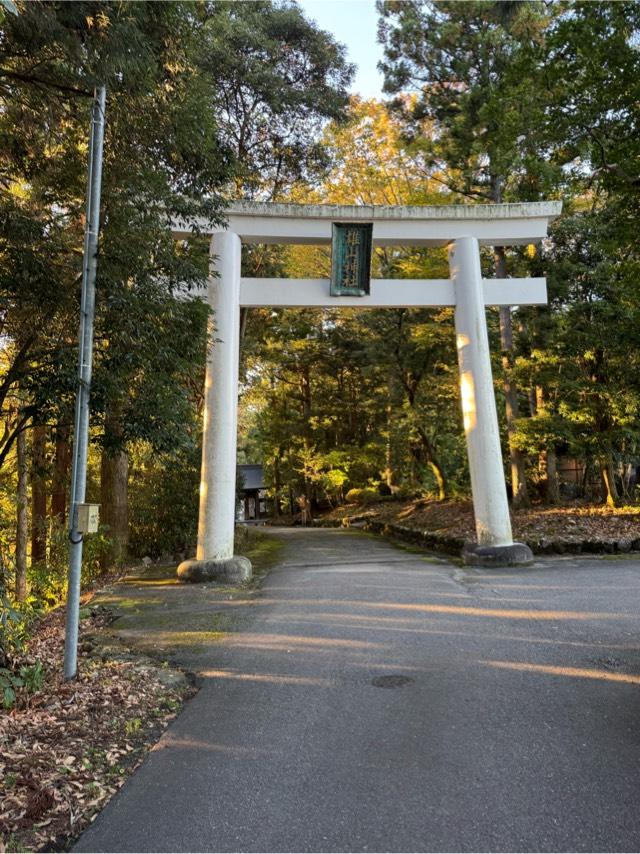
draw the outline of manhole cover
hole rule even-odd
[[[410,677],[400,674],[390,674],[388,675],[378,676],[373,679],[371,684],[376,687],[383,688],[397,688],[414,682],[414,680]]]

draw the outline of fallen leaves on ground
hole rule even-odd
[[[511,515],[514,539],[539,542],[543,540],[558,541],[570,544],[587,540],[603,542],[640,539],[640,506],[613,508],[602,505],[574,502],[566,505],[549,507],[537,506],[524,510],[512,511]],[[452,500],[441,502],[430,500],[409,500],[405,501],[385,501],[367,506],[349,505],[337,508],[323,518],[335,521],[346,519],[374,519],[389,523],[393,523],[445,536],[449,535],[470,540],[475,540],[475,526],[471,500]]]
[[[25,663],[42,662],[47,675],[42,690],[28,696],[21,695],[18,708],[0,711],[0,851],[38,851],[65,850],[119,788],[176,714],[185,691],[167,688],[160,680],[160,668],[141,660],[101,659],[93,637],[111,621],[109,613],[99,609],[81,623],[79,669],[78,680],[65,682],[61,674],[64,642],[64,612],[60,609],[49,615],[40,623],[30,643]]]

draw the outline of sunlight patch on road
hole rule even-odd
[[[419,617],[390,617],[322,612],[316,612],[312,614],[298,613],[289,614],[281,621],[287,624],[294,622],[312,625],[323,626],[329,623],[335,628],[366,631],[373,629],[383,632],[469,637],[481,639],[494,639],[546,645],[597,648],[601,647],[610,650],[639,651],[639,644],[617,644],[606,641],[561,640],[557,638],[534,637],[530,633],[523,636],[485,631],[467,631],[456,629],[426,628]]]
[[[318,648],[371,649],[383,648],[383,644],[374,642],[328,637],[304,636],[273,633],[267,633],[244,632],[229,637],[227,646],[272,649]]]
[[[617,673],[599,669],[582,668],[548,665],[542,665],[523,662],[517,662],[486,660],[479,660],[480,664],[500,669],[543,674],[548,675],[601,680],[640,685],[640,675]]]
[[[245,756],[255,756],[257,758],[274,753],[263,748],[249,747],[238,745],[225,745],[206,742],[202,740],[190,738],[181,738],[171,735],[167,735],[151,749],[155,752],[166,749],[188,749],[226,754],[227,755],[240,757]]]
[[[481,608],[477,607],[422,603],[368,602],[363,600],[311,599],[289,599],[283,600],[263,598],[255,603],[261,606],[284,605],[288,606],[341,607],[395,611],[409,611],[413,612],[506,619],[535,620],[610,620],[637,619],[637,614],[627,613],[593,612],[558,610],[512,609]]]
[[[330,687],[332,683],[328,680],[314,677],[307,677],[288,675],[266,673],[248,673],[231,670],[222,670],[209,669],[199,671],[198,675],[204,678],[223,679],[273,684],[274,685],[304,685],[320,687]]]

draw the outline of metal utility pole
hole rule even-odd
[[[88,172],[79,336],[78,382],[76,399],[69,524],[70,553],[69,562],[64,666],[64,679],[74,679],[77,672],[77,652],[83,535],[79,526],[78,512],[85,499],[88,445],[89,433],[89,403],[92,367],[95,296],[100,209],[106,94],[106,87],[100,86],[95,90],[89,144]]]

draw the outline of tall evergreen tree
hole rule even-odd
[[[629,497],[629,475],[638,463],[637,387],[634,367],[638,359],[638,251],[635,225],[640,201],[640,145],[638,135],[640,84],[640,58],[637,47],[640,30],[640,9],[636,3],[581,3],[561,4],[545,38],[545,106],[539,127],[540,146],[565,176],[567,216],[552,229],[553,240],[545,251],[552,311],[537,311],[529,342],[519,359],[522,373],[530,370],[541,390],[540,377],[546,390],[542,408],[522,436],[524,443],[555,436],[559,445],[601,474],[604,498],[610,505]]]
[[[537,139],[537,129],[543,104],[539,90],[543,35],[550,22],[548,7],[538,2],[504,3],[475,0],[463,3],[425,0],[379,2],[380,19],[379,36],[385,47],[385,60],[380,64],[385,75],[385,91],[397,95],[395,105],[405,122],[406,134],[425,163],[426,170],[439,170],[446,187],[460,198],[495,203],[540,199],[547,193],[552,172]],[[513,378],[514,338],[511,308],[500,308],[500,335],[514,506],[528,503],[524,458],[515,441],[519,402]],[[506,258],[503,246],[495,248],[495,277],[506,277]],[[421,134],[424,121],[433,125],[435,133],[428,136]]]
[[[326,121],[342,117],[347,103],[347,87],[355,69],[346,62],[346,49],[306,17],[295,3],[258,0],[248,3],[231,2],[209,2],[205,26],[206,48],[201,60],[202,66],[215,82],[215,107],[225,142],[235,154],[238,171],[235,178],[234,194],[238,197],[277,200],[297,181],[313,182],[327,165],[326,152],[321,143],[322,128]]]
[[[5,18],[0,49],[0,89],[3,101],[0,129],[3,177],[0,217],[1,292],[5,335],[15,341],[14,358],[3,380],[8,392],[19,381],[28,401],[16,426],[62,424],[69,420],[74,380],[90,96],[94,85],[104,81],[108,90],[102,216],[101,256],[98,267],[93,413],[106,428],[101,441],[107,454],[120,452],[131,437],[142,434],[156,442],[166,442],[166,434],[178,435],[185,409],[180,403],[179,365],[202,354],[204,346],[204,312],[174,295],[202,282],[206,274],[206,258],[197,242],[176,244],[168,228],[172,218],[191,223],[220,221],[222,208],[220,192],[230,181],[232,157],[219,137],[213,106],[213,81],[198,69],[197,51],[202,35],[201,11],[194,3],[32,3],[21,5],[18,15]],[[164,387],[163,405],[148,416],[158,398],[160,382]],[[15,430],[6,439],[0,455],[8,453]]]

